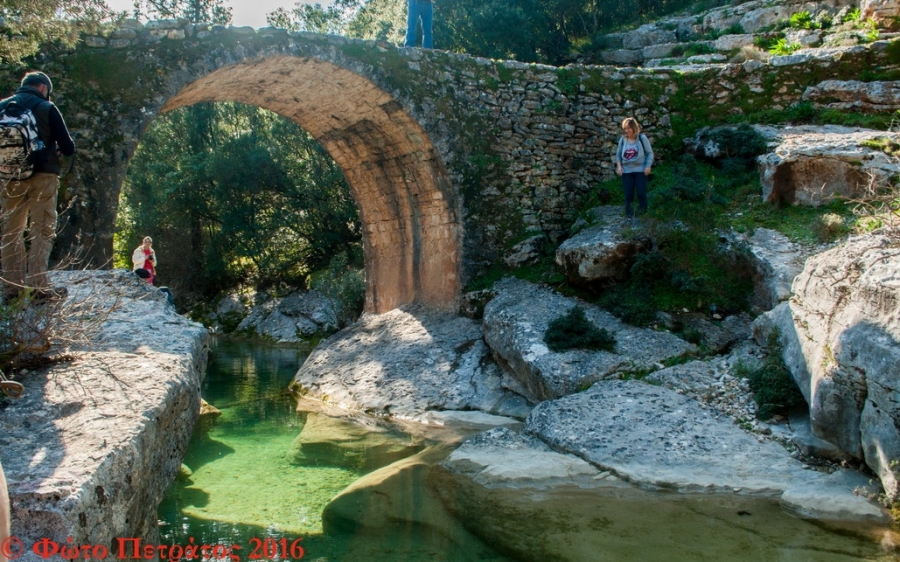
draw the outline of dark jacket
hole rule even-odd
[[[0,108],[4,107],[11,100],[15,100],[17,104],[32,111],[37,121],[39,136],[46,147],[38,153],[34,168],[34,173],[48,173],[59,174],[61,170],[58,151],[67,156],[73,155],[75,151],[75,146],[61,114],[56,106],[41,95],[39,91],[29,85],[18,88],[14,96],[0,101]]]

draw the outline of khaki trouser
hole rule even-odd
[[[49,258],[56,232],[58,180],[57,174],[39,173],[25,180],[7,182],[0,195],[2,227],[2,240],[0,244],[0,253],[5,294],[16,293],[18,289],[25,286],[41,288],[48,288],[47,270]],[[26,240],[28,244],[26,253]]]
[[[5,539],[10,536],[10,507],[7,484],[2,467],[0,465],[0,545]],[[7,558],[4,553],[4,549],[0,546],[0,562],[6,562]]]

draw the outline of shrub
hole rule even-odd
[[[767,339],[768,355],[762,364],[756,368],[750,368],[741,363],[737,365],[735,374],[739,377],[747,379],[750,387],[754,394],[754,400],[758,406],[757,415],[758,419],[767,419],[777,414],[787,414],[793,409],[805,403],[804,398],[782,358],[783,347],[780,341],[780,332],[776,329],[772,329]]]
[[[349,263],[347,254],[342,252],[332,258],[327,269],[317,273],[311,277],[309,282],[310,288],[317,290],[332,301],[337,319],[341,327],[351,324],[358,318],[363,308],[365,295],[365,275],[363,270],[352,267]]]
[[[778,40],[770,47],[769,51],[772,55],[779,56],[784,56],[789,55],[801,48],[800,44],[796,42],[789,43],[784,37]]]
[[[815,223],[815,233],[818,240],[822,242],[830,242],[848,233],[849,229],[845,222],[843,217],[835,213],[827,213],[818,218],[820,219]]]
[[[797,29],[813,29],[819,26],[813,20],[809,11],[800,11],[791,15],[789,21],[789,27]]]
[[[553,352],[560,352],[574,348],[595,350],[614,351],[616,342],[614,335],[604,328],[598,328],[586,318],[584,309],[580,306],[575,306],[566,314],[551,321],[544,335],[544,341]]]

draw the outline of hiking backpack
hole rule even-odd
[[[31,109],[25,108],[11,99],[0,111],[0,180],[21,180],[29,178],[33,173],[37,152],[44,148],[44,143],[39,139],[37,121]]]

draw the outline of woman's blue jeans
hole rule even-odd
[[[648,179],[642,170],[641,172],[625,173],[622,174],[622,182],[624,190],[625,200],[625,213],[626,217],[634,217],[634,212],[632,208],[632,202],[636,193],[638,201],[638,210],[641,215],[647,211],[647,189]]]
[[[405,43],[405,47],[414,47],[416,43],[418,22],[421,20],[423,33],[422,47],[431,49],[433,46],[432,26],[433,22],[433,5],[431,0],[426,1],[422,0],[408,0],[408,8],[407,29]]]

